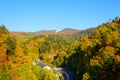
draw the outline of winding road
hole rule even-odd
[[[67,72],[63,71],[62,71],[64,78],[64,80],[70,80],[69,75]]]
[[[70,70],[69,68],[55,68],[62,72],[64,79],[65,80],[74,80],[74,78],[73,74]],[[43,68],[46,66],[47,66],[47,65],[41,62],[37,62],[36,64]]]
[[[61,70],[63,74],[64,78],[64,80],[74,80],[74,78],[73,73],[65,68],[66,69],[62,68]]]

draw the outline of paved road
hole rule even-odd
[[[68,71],[65,67],[65,70],[64,68],[60,70],[62,71],[64,78],[64,80],[74,80],[74,78],[73,74],[69,69]]]
[[[64,79],[65,80],[74,80],[74,76],[72,72],[71,72],[69,68],[55,68],[59,70],[63,73]],[[37,62],[36,64],[43,68],[46,66],[48,66],[42,62]]]
[[[69,80],[74,80],[74,77],[72,72],[71,71],[67,71],[67,72],[69,75]]]
[[[64,78],[64,80],[71,80],[69,78],[69,74],[67,72],[63,71],[62,71]]]

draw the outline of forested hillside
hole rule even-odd
[[[27,46],[27,45],[24,44],[27,39],[29,39],[30,36],[21,36],[16,38],[16,37],[10,35],[8,30],[7,30],[4,25],[0,26],[0,80],[57,80],[57,79],[56,75],[52,72],[47,70],[48,69],[43,69],[40,67],[36,65],[33,66],[32,63],[33,61],[37,61],[37,60],[39,57],[37,52],[33,52],[37,49],[35,48],[31,49],[30,47],[32,47],[32,45],[28,44],[28,49]],[[30,49],[30,51],[29,49],[28,51],[29,47]],[[34,51],[31,51],[32,50]]]
[[[37,65],[32,65],[33,60],[34,62],[38,60],[39,59],[41,60],[48,65],[52,67],[63,67],[70,68],[70,69],[74,74],[75,80],[120,80],[120,18],[116,17],[113,21],[102,24],[95,28],[93,28],[85,30],[72,34],[58,34],[54,35],[50,34],[44,35],[42,34],[38,35],[31,33],[11,33],[6,29],[4,25],[0,26],[0,80],[58,80],[55,73],[46,69],[41,68]]]
[[[83,38],[71,44],[68,50],[69,57],[68,60],[68,66],[72,67],[73,70],[76,78],[76,80],[120,80],[120,18],[117,18],[111,22],[107,23],[106,23],[99,25],[95,32],[96,33],[92,36],[86,36]]]

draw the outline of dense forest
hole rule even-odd
[[[3,25],[0,26],[0,80],[58,80],[55,73],[52,71],[47,70],[42,68],[37,65],[33,65],[32,62],[37,62],[39,58],[41,60],[48,65],[52,67],[64,67],[71,68],[69,69],[73,72],[75,79],[76,80],[120,80],[120,18],[116,17],[113,21],[101,24],[98,27],[85,30],[76,33],[70,34],[53,34],[42,35],[44,34],[39,35],[28,33],[16,34],[9,32],[5,26]],[[60,80],[64,80],[63,78]]]

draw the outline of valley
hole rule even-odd
[[[66,28],[62,30],[45,30],[33,32],[11,32],[3,25],[0,26],[0,80],[115,80],[113,79],[118,80],[120,79],[120,18],[116,17],[115,19],[110,22],[108,22],[101,24],[96,27],[84,30],[79,30],[68,28]],[[37,63],[37,65],[33,65],[33,62],[38,62],[38,58],[39,59],[45,64]],[[61,70],[49,70],[51,68],[58,68]],[[59,74],[59,71],[60,71],[60,78],[57,77],[56,74]],[[47,68],[43,68],[44,66],[46,67],[47,65]],[[40,66],[42,65],[43,67]]]

